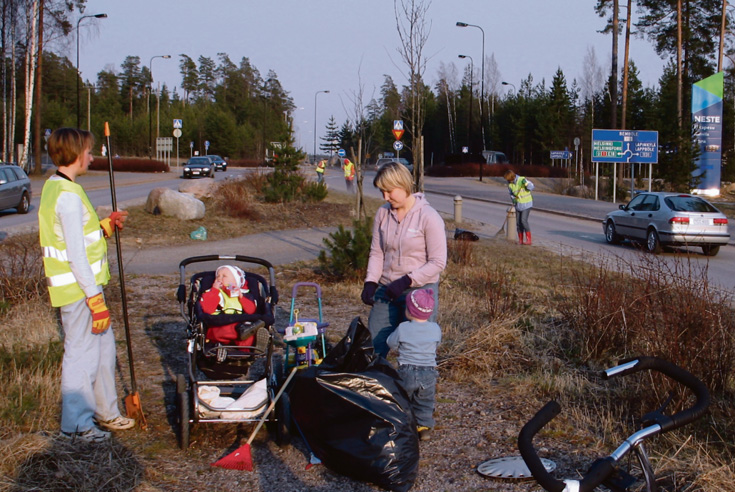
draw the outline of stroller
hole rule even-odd
[[[187,354],[187,374],[176,374],[176,397],[179,445],[183,450],[189,447],[190,426],[199,423],[236,423],[257,421],[274,399],[283,380],[283,363],[274,357],[274,315],[278,297],[273,266],[264,259],[245,256],[208,255],[187,258],[180,262],[180,283],[176,292],[182,316],[186,322]],[[215,267],[228,263],[258,265],[268,270],[268,279],[244,269],[250,291],[257,300],[257,308],[255,314],[219,314],[215,316],[203,312],[199,301],[203,293],[210,289],[215,279],[215,270],[208,270],[191,275],[188,290],[186,268],[190,264],[208,262]],[[291,415],[288,395],[284,391],[266,420],[266,427],[275,435],[278,445],[289,444],[291,434]],[[209,327],[239,322],[253,329],[255,340],[252,345],[229,345],[212,341],[206,336]],[[253,377],[256,369],[260,376],[257,380]]]

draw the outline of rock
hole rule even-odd
[[[192,220],[204,218],[205,212],[205,206],[202,201],[189,194],[179,192],[165,188],[156,188],[150,192],[146,205],[146,210],[153,214],[156,209],[163,215],[174,217],[184,220]]]
[[[201,178],[194,180],[184,180],[179,186],[179,192],[193,195],[196,199],[208,198],[212,197],[214,189],[216,187],[214,178]]]

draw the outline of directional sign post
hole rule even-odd
[[[599,174],[599,162],[613,163],[613,203],[616,203],[616,163],[628,163],[632,164],[641,163],[649,164],[649,192],[651,188],[652,174],[652,165],[658,162],[658,131],[620,130],[610,130],[592,129],[592,162],[596,162],[596,178]],[[596,183],[596,190],[595,199],[597,199],[598,192]],[[632,179],[632,188],[634,188],[634,180]]]
[[[403,120],[394,120],[393,128],[392,132],[396,140],[393,145],[394,148],[397,152],[400,156],[400,151],[403,147],[403,145],[400,141],[404,132]]]

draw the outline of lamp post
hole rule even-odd
[[[152,159],[152,114],[150,110],[150,94],[152,91],[152,83],[153,79],[152,64],[154,59],[157,58],[170,59],[172,55],[156,55],[151,58],[149,64],[150,83],[149,84],[148,105],[149,123],[149,159]],[[157,117],[158,119],[158,112]],[[158,138],[158,132],[157,135]]]
[[[81,125],[80,94],[80,81],[81,75],[79,69],[80,48],[79,37],[79,26],[81,21],[86,18],[106,18],[108,17],[106,13],[99,14],[85,15],[78,19],[76,27],[77,40],[76,53],[76,70],[77,74],[76,91],[76,114],[77,112],[76,125],[78,129]]]
[[[480,113],[481,131],[483,151],[485,150],[484,117],[483,105],[484,101],[484,78],[485,44],[485,39],[484,30],[480,26],[457,21],[456,26],[461,27],[475,27],[481,30],[482,36],[482,51],[481,74],[481,90]],[[482,181],[482,163],[480,163],[479,181]]]
[[[468,148],[471,154],[471,119],[472,107],[473,85],[473,68],[474,66],[472,57],[468,55],[463,55],[461,54],[457,56],[462,59],[469,58],[471,62],[470,85],[470,98],[469,102],[468,123]]]
[[[315,94],[314,118],[314,151],[313,155],[314,159],[314,164],[316,161],[316,147],[317,135],[316,131],[317,125],[317,98],[318,94],[323,93],[328,93],[331,91],[327,90],[323,90],[321,91],[317,91]]]
[[[514,84],[504,81],[503,82],[502,80],[501,85],[509,85],[513,87],[515,93],[517,94],[517,91],[515,86],[514,85]]]

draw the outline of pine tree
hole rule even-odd
[[[336,121],[333,115],[331,115],[326,127],[325,136],[319,138],[325,142],[319,145],[320,150],[328,155],[332,155],[336,153],[340,147],[339,129]]]

